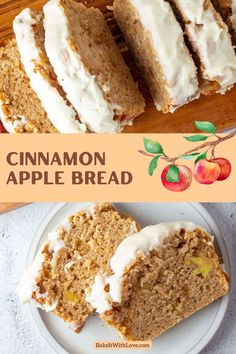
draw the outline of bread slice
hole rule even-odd
[[[123,126],[142,113],[145,105],[144,100],[132,78],[130,73],[114,40],[102,14],[98,9],[88,8],[72,0],[50,0],[44,7],[45,46],[47,54],[57,76],[59,82],[66,93],[68,99],[75,108],[79,115],[82,122],[87,125],[91,131],[99,133],[120,132]]]
[[[184,41],[184,36],[181,28],[176,19],[169,3],[163,0],[115,0],[113,5],[114,11],[114,15],[124,35],[126,41],[136,61],[142,75],[149,89],[157,110],[161,111],[164,113],[173,112],[179,107],[199,97],[197,73],[197,69]]]
[[[120,242],[126,237],[137,230],[137,225],[133,218],[125,215],[122,215],[109,204],[105,203],[90,206],[83,210],[76,213],[70,217],[59,227],[48,235],[48,240],[44,243],[31,266],[24,274],[18,289],[19,296],[22,303],[32,303],[46,311],[51,311],[68,323],[74,331],[79,332],[81,327],[86,319],[93,311],[93,307],[85,301],[85,288],[89,287],[93,283],[95,275],[100,271],[103,273],[109,271],[109,262]]]
[[[0,48],[0,73],[1,71],[0,80],[0,118],[6,130],[11,133],[56,133],[57,131],[48,118],[46,112],[42,106],[40,101],[30,85],[29,80],[21,64],[19,52],[17,47],[16,40],[12,39]]]
[[[169,0],[175,7],[184,24],[185,32],[191,45],[197,59],[201,80],[201,92],[206,95],[216,92],[224,94],[227,90],[231,88],[236,81],[236,58],[228,28],[215,8],[210,0]]]
[[[86,129],[85,125],[80,124],[78,116],[75,111],[68,102],[62,89],[59,85],[52,67],[49,62],[44,47],[44,40],[43,17],[41,13],[35,13],[29,9],[25,9],[16,17],[13,23],[13,27],[16,38],[21,60],[28,77],[29,77],[31,86],[39,98],[46,112],[49,119],[59,132],[64,133],[84,133]]]
[[[202,308],[206,306],[227,293],[229,287],[227,277],[221,268],[219,259],[214,248],[212,237],[203,229],[188,222],[174,222],[145,227],[141,232],[130,236],[120,243],[110,263],[112,271],[111,276],[96,276],[94,286],[87,291],[87,300],[97,309],[104,321],[114,328],[127,340],[151,340]]]

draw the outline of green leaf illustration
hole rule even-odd
[[[184,155],[180,155],[181,158],[186,160],[190,160],[195,159],[193,158],[197,156],[201,154],[199,153],[191,153],[193,154]]]
[[[166,176],[166,181],[168,182],[175,183],[173,182],[178,182],[180,181],[179,168],[177,166],[173,165],[172,164],[169,168],[168,172]]]
[[[162,154],[163,152],[163,148],[160,143],[157,142],[146,138],[144,138],[144,143],[145,149],[148,153],[157,154]]]
[[[184,137],[185,139],[191,142],[196,142],[203,141],[208,139],[208,136],[206,136],[199,134],[197,134],[192,136],[186,137]]]
[[[193,272],[194,275],[198,275],[202,274],[205,277],[207,277],[212,269],[213,267],[212,261],[204,255],[203,254],[198,257],[191,257],[190,259],[193,264],[198,266]]]
[[[196,121],[195,124],[198,129],[207,133],[210,133],[215,134],[217,130],[216,126],[210,122],[204,121]]]
[[[156,170],[158,163],[158,159],[159,159],[161,155],[154,157],[151,161],[149,167],[149,175],[152,176],[153,176],[155,170]]]
[[[199,161],[203,159],[206,159],[207,157],[207,151],[205,152],[199,156],[198,157],[195,161],[195,164]]]

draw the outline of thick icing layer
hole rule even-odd
[[[172,100],[172,106],[169,111],[173,111],[178,107],[190,101],[195,98],[199,97],[198,88],[197,71],[190,54],[185,46],[183,34],[182,30],[174,15],[169,3],[163,0],[130,0],[130,2],[137,12],[143,27],[150,35],[156,54],[157,59],[162,68],[164,76],[168,86],[166,87]],[[158,111],[162,108],[156,103]]]
[[[51,261],[52,267],[54,264],[54,260],[56,256],[60,249],[64,248],[64,242],[60,238],[60,230],[62,229],[69,230],[70,225],[67,218],[60,226],[48,234],[48,238],[46,242],[42,246],[38,252],[31,266],[24,272],[17,290],[21,303],[32,303],[39,307],[48,312],[55,310],[57,305],[57,301],[51,305],[47,304],[47,293],[43,294],[39,294],[39,289],[36,283],[37,277],[39,276],[41,268],[46,256],[43,252],[47,245],[49,252],[54,253]],[[31,297],[34,292],[39,300],[41,298],[45,299],[45,304],[42,305]]]
[[[105,100],[102,90],[96,83],[96,77],[90,73],[84,66],[78,53],[70,47],[69,36],[68,21],[60,0],[50,0],[44,7],[44,13],[45,17],[44,21],[45,33],[45,47],[50,61],[56,73],[59,82],[66,93],[68,99],[76,109],[79,115],[81,120],[91,131],[99,133],[121,132],[121,124],[114,120],[115,116],[115,112],[119,107],[111,104]]]
[[[169,223],[163,223],[152,226],[147,226],[139,232],[128,237],[121,242],[110,262],[111,269],[114,274],[110,276],[106,276],[100,275],[96,276],[95,281],[91,289],[86,290],[86,300],[96,309],[98,313],[103,313],[112,308],[112,302],[121,302],[121,289],[122,279],[124,274],[136,260],[138,256],[144,257],[149,254],[152,250],[157,248],[161,245],[167,237],[183,228],[188,231],[192,231],[199,227],[190,222],[171,222]],[[104,289],[107,284],[109,284],[109,292],[105,291]]]
[[[22,63],[29,78],[31,86],[39,98],[47,114],[49,119],[59,132],[64,133],[84,133],[87,128],[76,119],[76,113],[72,107],[67,104],[67,103],[57,90],[50,83],[37,68],[42,65],[41,58],[42,54],[41,49],[37,47],[34,34],[33,26],[37,24],[41,20],[41,16],[35,16],[30,9],[25,9],[16,17],[13,23],[14,32],[16,36],[17,44],[20,54]]]
[[[233,85],[236,81],[236,58],[230,35],[229,35],[227,27],[222,20],[217,19],[215,13],[211,8],[207,9],[204,7],[205,3],[205,0],[175,0],[175,2],[181,11],[184,17],[187,22],[186,29],[190,35],[192,44],[194,48],[199,54],[204,68],[203,73],[204,78],[211,81],[215,81],[219,83],[221,87],[219,92],[223,93]]]
[[[39,274],[42,264],[45,260],[45,256],[42,252],[44,247],[42,247],[36,256],[33,263],[24,273],[22,277],[19,285],[17,289],[17,292],[19,296],[20,302],[24,304],[26,303],[30,303],[34,304],[38,307],[48,312],[55,310],[56,306],[57,306],[57,302],[53,303],[55,304],[50,305],[45,302],[45,304],[41,304],[37,302],[33,297],[32,299],[32,294],[35,293],[37,297],[38,298],[42,298],[46,299],[47,297],[47,293],[43,294],[39,294],[39,289],[35,281],[39,275]]]

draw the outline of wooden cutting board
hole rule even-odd
[[[86,0],[81,1],[88,6],[92,6],[100,8],[104,14],[115,38],[123,53],[125,58],[135,77],[139,81],[141,89],[147,100],[147,105],[145,113],[135,120],[134,126],[125,128],[125,132],[132,133],[174,133],[191,132],[195,131],[194,120],[208,120],[215,124],[219,130],[225,130],[231,128],[236,128],[236,87],[230,91],[225,95],[216,94],[210,97],[206,97],[202,96],[199,100],[193,102],[179,109],[173,114],[163,114],[156,111],[152,102],[130,55],[125,46],[122,36],[116,23],[113,17],[113,13],[106,7],[112,5],[112,0]],[[12,22],[15,16],[25,7],[30,7],[37,10],[41,9],[46,0],[0,0],[0,42],[4,41],[12,36]]]
[[[25,206],[29,204],[23,203],[0,203],[0,214],[3,214],[8,212],[19,208]]]

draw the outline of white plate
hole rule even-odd
[[[137,352],[146,352],[150,354],[196,354],[200,352],[211,339],[217,330],[223,318],[227,308],[228,302],[228,295],[205,308],[179,324],[154,341],[152,350],[138,350]],[[113,329],[108,328],[98,317],[93,316],[87,321],[80,334],[76,334],[60,319],[52,314],[43,312],[30,305],[30,307],[33,317],[40,331],[51,346],[58,354],[93,354],[97,353],[102,354],[108,353],[108,350],[96,350],[94,347],[94,341],[119,341],[121,340]],[[150,224],[154,224],[165,221],[186,220],[191,221],[207,229],[211,234],[215,235],[215,242],[219,253],[222,257],[224,262],[226,271],[230,276],[230,266],[228,254],[226,246],[222,236],[216,224],[210,215],[200,204],[182,203],[115,203],[116,206],[120,211],[131,214],[143,226]],[[63,219],[78,210],[84,207],[86,203],[61,203],[55,204],[37,231],[31,246],[28,257],[27,264],[31,264],[38,249],[47,236],[48,232],[60,224]],[[122,350],[122,354],[133,354],[135,351]]]

